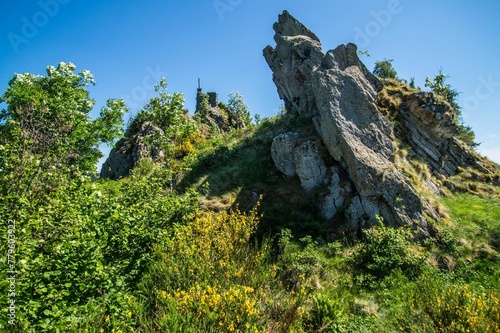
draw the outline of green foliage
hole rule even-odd
[[[197,107],[193,118],[198,121],[203,122],[207,122],[210,109],[209,98],[208,94],[200,93],[198,93],[197,98]],[[222,107],[221,103],[219,103],[219,107]]]
[[[458,91],[452,88],[450,84],[445,82],[450,76],[443,73],[441,68],[436,75],[431,81],[431,77],[426,77],[425,86],[430,88],[435,93],[441,96],[452,105],[453,109],[460,110],[460,106],[458,104],[457,100],[459,93]]]
[[[170,176],[170,188],[173,189],[173,175],[181,170],[181,166],[177,160],[194,151],[191,142],[197,135],[198,131],[195,123],[189,116],[184,106],[184,95],[180,93],[169,94],[166,92],[167,86],[165,78],[162,78],[159,85],[154,86],[158,96],[152,98],[131,122],[127,131],[130,135],[137,133],[143,124],[148,123],[162,130],[163,134],[156,132],[155,138],[149,138],[151,142],[146,142],[147,144],[152,145],[163,152],[165,157],[163,160],[164,166],[171,171]]]
[[[409,332],[497,332],[500,325],[500,294],[496,291],[488,290],[481,287],[472,287],[466,284],[452,282],[436,274],[427,274],[417,281],[417,285],[404,296],[403,307],[395,316],[399,330]]]
[[[316,293],[311,297],[312,307],[309,313],[309,316],[306,320],[306,324],[309,329],[314,332],[345,332],[348,317],[346,311],[349,308],[345,297],[337,294],[333,295],[329,295],[325,293]]]
[[[229,119],[231,127],[236,128],[242,128],[251,125],[251,119],[250,112],[247,105],[245,103],[242,94],[238,92],[231,92],[228,97],[228,104],[227,102]]]
[[[4,197],[0,203],[0,212],[15,219],[17,226],[16,260],[19,273],[16,283],[16,303],[18,311],[18,327],[30,332],[61,331],[73,331],[77,328],[99,327],[108,330],[112,328],[132,331],[134,319],[126,315],[131,311],[133,298],[129,291],[136,288],[137,282],[148,269],[152,259],[152,247],[163,234],[165,229],[176,223],[181,223],[191,215],[194,196],[176,197],[168,195],[164,189],[166,176],[159,171],[148,176],[134,175],[118,189],[107,193],[106,182],[101,185],[93,183],[86,177],[70,178],[60,178],[58,188],[42,203],[32,203],[23,198],[17,200],[16,212],[10,210],[9,200]],[[4,307],[0,321],[0,327],[6,328],[6,309]],[[6,236],[3,232],[1,251],[6,254]],[[2,285],[1,296],[5,304],[6,286]],[[6,269],[0,272],[2,281],[6,281]],[[1,264],[6,265],[4,256]]]
[[[149,122],[153,125],[158,127],[164,131],[164,135],[162,145],[168,155],[173,156],[175,146],[188,139],[196,133],[197,129],[195,124],[186,113],[184,106],[184,95],[180,93],[169,94],[166,92],[167,86],[165,78],[162,78],[159,85],[155,86],[155,90],[158,94],[158,96],[151,98],[149,102],[145,105],[144,109],[140,111],[132,121],[128,131],[136,132],[144,122]]]
[[[475,148],[480,145],[475,141],[475,134],[471,127],[464,125],[461,116],[461,108],[458,102],[458,97],[460,93],[455,89],[448,83],[445,83],[450,76],[443,73],[441,69],[440,69],[433,79],[426,77],[425,86],[430,88],[435,93],[443,97],[446,101],[450,103],[455,113],[455,119],[457,120],[458,130],[457,136],[463,141],[471,148]]]
[[[392,65],[393,59],[385,59],[380,61],[376,61],[374,67],[373,74],[381,78],[386,79],[397,79],[397,73],[395,69],[394,69]]]
[[[423,263],[423,257],[411,251],[411,243],[409,240],[412,235],[407,229],[401,228],[398,229],[389,227],[382,223],[370,229],[363,231],[364,240],[356,250],[353,259],[353,263],[357,269],[364,273],[360,278],[368,282],[379,280],[389,275],[396,270],[400,271],[407,276],[412,277],[418,276],[421,270]]]
[[[147,332],[265,332],[268,325],[277,325],[276,328],[291,326],[289,314],[296,310],[295,306],[300,295],[279,295],[281,303],[273,300],[281,290],[275,287],[275,268],[269,263],[270,247],[266,240],[259,247],[250,240],[258,222],[255,208],[248,215],[238,211],[200,214],[188,224],[175,227],[171,235],[158,245],[155,252],[155,264],[141,284],[146,310],[139,323],[139,330]]]
[[[309,126],[302,118],[289,114],[264,120],[258,125],[197,141],[184,114],[182,94],[165,94],[166,85],[163,79],[157,89],[159,96],[152,99],[133,121],[129,131],[147,121],[165,130],[165,148],[175,156],[164,167],[144,158],[127,178],[118,181],[90,180],[85,163],[57,154],[72,151],[64,145],[85,132],[68,132],[54,127],[51,132],[24,134],[30,127],[22,127],[17,108],[4,110],[0,148],[0,217],[15,221],[16,316],[17,326],[8,325],[7,307],[0,309],[0,332],[372,332],[496,332],[500,324],[498,238],[500,211],[495,189],[482,198],[469,194],[449,195],[441,200],[449,208],[450,220],[436,226],[436,236],[419,246],[411,241],[412,233],[404,228],[394,229],[381,224],[365,231],[363,241],[355,245],[338,242],[324,244],[325,226],[316,221],[317,203],[296,184],[279,176],[268,153],[272,138],[301,124],[301,131],[309,134]],[[3,97],[11,99],[11,105],[25,105],[17,101],[37,101],[77,108],[77,102],[67,104],[56,96],[57,89],[48,92],[38,88],[39,83],[25,84],[18,80]],[[101,141],[112,141],[119,131],[118,119],[124,108],[122,101],[109,101],[100,117],[89,125]],[[8,265],[9,233],[5,223],[0,243],[0,303],[8,304]],[[82,73],[68,93],[68,101],[89,101],[88,93],[79,83],[89,79],[89,73]],[[174,172],[182,173],[191,169],[175,192],[168,189]],[[65,83],[58,75],[72,77],[72,67],[61,66],[49,75]],[[258,233],[270,235],[284,226],[293,227],[293,233],[302,235],[295,241],[290,230],[283,229],[275,241]],[[211,199],[220,204],[218,213],[197,207]],[[41,124],[48,121],[42,113],[34,118]],[[265,195],[256,203],[252,191]],[[53,79],[33,76],[30,82]],[[244,214],[236,209],[238,203],[248,211]],[[193,193],[193,187],[204,194]],[[234,194],[236,202],[227,197]]]
[[[6,102],[8,107],[0,112],[0,144],[4,145],[8,144],[10,148],[18,150],[17,155],[21,160],[33,157],[40,161],[40,168],[47,169],[52,167],[71,166],[77,167],[84,171],[94,171],[97,160],[102,156],[98,149],[101,143],[112,143],[122,132],[122,114],[128,110],[122,100],[109,100],[97,119],[91,119],[89,113],[94,105],[94,100],[90,98],[87,86],[94,83],[92,74],[88,71],[83,71],[78,74],[74,73],[76,67],[71,63],[60,63],[57,68],[51,66],[47,67],[47,76],[28,74],[16,74],[10,82],[6,92],[1,96],[0,101]]]
[[[299,244],[292,242],[292,235],[290,229],[282,229],[279,241],[281,256],[280,261],[281,277],[285,286],[292,290],[297,289],[305,282],[313,277],[318,275],[321,267],[321,258],[319,253],[316,249],[317,243],[313,241],[311,237],[307,236],[301,239]]]

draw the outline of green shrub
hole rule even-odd
[[[420,255],[411,250],[412,243],[409,240],[412,235],[408,229],[402,228],[393,228],[381,224],[370,229],[363,231],[364,238],[362,243],[357,247],[351,260],[357,272],[362,274],[357,275],[358,282],[363,285],[368,285],[381,279],[389,275],[396,270],[400,271],[408,277],[415,277],[419,275],[425,259]]]
[[[312,307],[306,319],[306,327],[315,332],[345,332],[346,323],[348,318],[347,313],[349,309],[348,303],[345,301],[347,300],[340,295],[331,295],[324,293],[316,293],[311,296]]]

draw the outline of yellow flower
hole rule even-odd
[[[126,316],[127,318],[131,318],[132,314],[133,313],[129,311]]]
[[[105,318],[105,322],[109,322],[109,318],[110,319],[108,314]]]

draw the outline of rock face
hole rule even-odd
[[[318,142],[309,140],[296,147],[294,151],[294,156],[296,168],[296,172],[301,182],[301,187],[308,191],[323,185],[326,174],[326,167],[324,162],[320,155],[321,148],[322,145]]]
[[[328,188],[328,194],[323,197],[321,204],[321,209],[323,213],[323,217],[327,220],[331,220],[338,214],[344,211],[347,207],[347,202],[351,199],[352,195],[352,186],[350,182],[342,178],[342,172],[340,167],[336,166],[337,167],[332,167],[330,171],[332,175],[330,181]]]
[[[283,173],[287,177],[292,177],[296,175],[300,178],[302,188],[308,191],[318,187],[324,184],[327,168],[320,154],[324,148],[321,143],[313,140],[307,140],[300,143],[298,133],[284,133],[274,138],[271,148],[271,155],[277,169]]]
[[[466,145],[455,138],[458,130],[451,106],[446,102],[441,100],[431,92],[413,91],[406,91],[402,89],[393,89],[397,82],[387,82],[384,90],[389,93],[379,95],[377,103],[380,108],[390,109],[390,113],[398,120],[398,136],[401,140],[412,148],[413,152],[426,162],[434,173],[448,177],[457,173],[459,167],[471,167],[488,172],[477,154]],[[392,94],[392,100],[400,101],[396,105],[392,105],[388,98]]]
[[[132,168],[136,166],[141,159],[146,158],[150,158],[156,162],[162,161],[164,157],[164,153],[159,147],[158,138],[164,135],[164,131],[148,122],[141,124],[139,129],[135,133],[127,132],[124,138],[118,141],[114,149],[112,149],[108,158],[103,165],[100,174],[101,178],[108,178],[116,180],[123,177],[127,176]]]
[[[273,139],[273,142],[271,148],[271,155],[277,169],[283,173],[286,177],[292,177],[296,175],[296,167],[294,155],[294,152],[298,142],[298,133],[283,133]]]
[[[285,11],[274,26],[276,47],[267,46],[264,50],[264,56],[273,72],[273,80],[277,86],[279,95],[285,102],[285,106],[292,112],[296,112],[305,117],[311,118],[323,144],[333,159],[346,170],[355,194],[344,212],[354,233],[360,228],[375,222],[375,215],[381,215],[387,224],[398,226],[407,225],[417,229],[422,236],[428,236],[430,232],[424,214],[427,204],[421,200],[408,180],[395,168],[394,161],[393,128],[389,120],[379,112],[375,103],[377,95],[384,85],[359,61],[355,44],[342,45],[324,54],[319,40],[313,33]],[[329,197],[340,203],[335,179]]]

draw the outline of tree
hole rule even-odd
[[[397,73],[393,67],[392,65],[393,59],[383,59],[385,60],[377,61],[375,62],[375,66],[373,72],[373,74],[381,78],[386,79],[397,79]]]
[[[231,92],[228,97],[228,111],[230,123],[231,127],[236,128],[242,128],[251,124],[251,119],[250,112],[247,105],[245,103],[242,94],[238,92]]]
[[[47,76],[34,75],[29,73],[21,74],[16,74],[10,82],[6,92],[1,96],[0,101],[7,103],[8,107],[0,112],[0,118],[3,143],[20,144],[23,148],[22,153],[33,154],[52,162],[79,167],[83,170],[93,170],[98,159],[102,156],[97,147],[102,143],[111,143],[121,135],[123,123],[122,114],[128,110],[122,100],[107,100],[107,106],[102,109],[99,117],[93,120],[89,114],[96,102],[90,97],[86,87],[91,84],[95,84],[92,74],[88,71],[83,71],[75,75],[76,66],[71,63],[60,63],[57,68],[50,65],[47,69]],[[20,134],[17,138],[11,135],[15,133]]]
[[[437,75],[431,80],[429,76],[427,76],[425,82],[425,86],[430,88],[435,93],[443,97],[447,101],[448,101],[455,110],[458,111],[460,110],[460,106],[458,104],[457,98],[460,93],[456,90],[452,88],[450,84],[445,84],[445,82],[450,76],[443,73],[440,68]]]
[[[461,108],[457,100],[459,93],[456,89],[452,88],[450,84],[445,82],[450,76],[443,73],[441,68],[432,80],[429,76],[426,77],[425,86],[430,88],[434,93],[443,97],[452,106],[455,116],[456,124],[458,128],[457,136],[469,146],[469,147],[474,148],[478,147],[479,145],[475,140],[475,134],[471,127],[465,125],[462,119]]]
[[[123,113],[128,111],[122,100],[108,100],[106,107],[102,108],[99,118],[92,119],[89,114],[95,104],[86,87],[95,83],[92,74],[86,70],[75,74],[76,67],[74,64],[61,62],[57,67],[48,66],[46,76],[36,75],[28,73],[15,75],[10,81],[7,89],[0,98],[0,102],[5,102],[8,107],[0,112],[0,146],[4,153],[0,162],[0,167],[3,171],[2,180],[5,189],[12,186],[19,187],[22,182],[29,180],[30,184],[48,185],[47,181],[49,174],[71,171],[95,172],[95,165],[102,155],[98,148],[101,143],[111,143],[122,134],[123,120]]]

